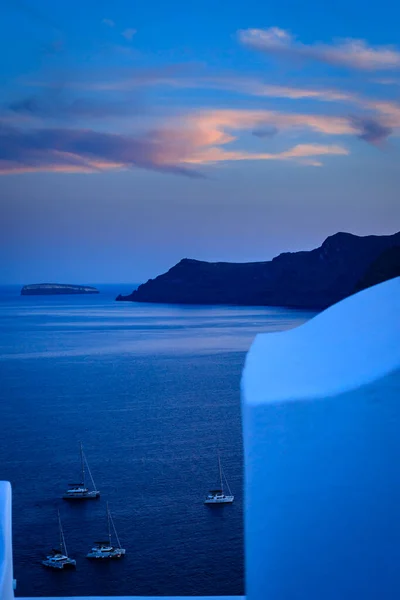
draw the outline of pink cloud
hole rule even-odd
[[[380,114],[383,118],[383,122],[388,126],[394,128],[400,128],[400,104],[396,102],[392,101],[380,100],[365,100],[364,104],[366,108],[372,109]]]
[[[86,129],[49,128],[20,130],[11,127],[4,122],[0,129],[0,172],[5,173],[26,171],[47,170],[66,172],[91,172],[138,167],[195,176],[200,175],[189,166],[232,161],[255,160],[290,160],[306,165],[321,165],[319,158],[325,155],[347,156],[348,150],[342,145],[327,143],[326,138],[335,136],[356,136],[370,143],[381,144],[400,124],[400,107],[396,102],[370,100],[342,92],[326,91],[329,99],[348,97],[352,103],[363,109],[362,114],[354,116],[329,115],[299,112],[286,113],[272,110],[220,109],[198,110],[171,117],[146,131],[143,121],[131,121],[131,127],[139,126],[142,133],[129,135],[107,133]],[[240,141],[241,133],[253,131],[287,132],[291,135],[318,134],[326,139],[317,144],[299,143],[280,153],[262,152],[246,152],[239,149],[231,150],[226,146],[235,141]],[[15,105],[13,110],[25,111],[42,114],[44,109],[37,99],[29,99]],[[267,86],[268,93],[308,96],[309,92],[306,87],[300,90],[278,86]],[[92,105],[77,104],[77,108],[92,111]]]
[[[400,52],[397,48],[389,46],[371,46],[364,40],[350,38],[341,40],[337,40],[330,44],[318,43],[308,45],[296,40],[288,31],[275,27],[267,29],[247,29],[238,31],[239,41],[244,45],[268,54],[290,57],[302,57],[315,60],[337,66],[363,70],[387,70],[400,68]]]
[[[205,164],[230,161],[255,160],[295,160],[301,164],[313,166],[322,166],[321,162],[315,160],[303,160],[312,157],[326,155],[348,155],[349,151],[344,147],[336,145],[304,144],[299,144],[285,151],[278,153],[252,153],[236,151],[226,151],[220,148],[212,148],[201,151],[189,158],[185,162],[193,164]]]
[[[288,150],[277,154],[267,153],[252,153],[226,150],[225,146],[237,139],[237,132],[251,130],[266,123],[273,123],[280,128],[298,128],[329,134],[355,133],[357,129],[348,121],[332,117],[322,117],[318,115],[289,115],[265,111],[214,110],[194,113],[171,119],[167,125],[140,135],[128,135],[104,133],[86,129],[52,129],[20,130],[4,125],[0,129],[0,172],[4,174],[12,172],[34,171],[89,172],[116,169],[138,167],[199,177],[198,172],[192,170],[187,165],[202,165],[224,161],[257,160],[299,160],[305,164],[315,164],[315,160],[303,162],[306,158],[328,154],[345,155],[349,153],[344,147],[330,144],[299,144]]]
[[[312,131],[329,135],[345,135],[355,133],[355,129],[348,118],[344,117],[319,115],[304,113],[284,113],[276,111],[262,110],[228,110],[217,110],[199,111],[186,117],[188,124],[200,129],[216,139],[220,136],[229,136],[226,130],[251,130],[258,126],[271,125],[281,130],[294,129]],[[231,135],[229,141],[234,139]]]
[[[308,86],[297,87],[293,86],[270,84],[258,78],[229,75],[213,75],[195,74],[199,71],[192,65],[173,65],[156,69],[133,69],[128,77],[125,71],[110,79],[102,78],[100,74],[93,78],[88,77],[83,81],[70,81],[67,87],[97,91],[126,91],[155,86],[167,86],[179,89],[218,89],[251,96],[297,100],[314,100],[320,102],[337,103],[353,105],[359,113],[355,117],[360,120],[368,118],[379,122],[389,132],[395,134],[400,127],[400,104],[389,100],[379,100],[363,97],[355,93],[337,89]],[[283,128],[305,125],[314,130],[329,134],[356,134],[367,140],[355,126],[354,116],[350,117],[342,111],[342,116],[330,117],[299,114],[286,115],[280,112],[263,113],[267,121],[260,123],[262,131],[266,125]],[[92,102],[80,101],[71,106],[69,111],[75,113],[82,107],[88,106],[86,117],[91,118],[90,106],[94,106],[92,116],[100,115],[101,110],[110,114],[116,114],[115,109],[120,110],[120,115],[125,116],[127,112],[122,105],[108,104],[96,107]],[[286,40],[283,34],[278,40]],[[26,100],[18,104],[23,104]]]
[[[389,100],[377,100],[363,97],[353,92],[325,87],[304,86],[300,87],[271,84],[257,78],[229,75],[212,75],[196,74],[196,68],[192,65],[172,65],[156,69],[131,69],[128,76],[125,71],[117,73],[114,77],[103,78],[100,73],[90,75],[77,81],[68,81],[68,88],[92,91],[124,92],[154,86],[170,87],[180,89],[211,89],[224,90],[251,96],[297,100],[304,100],[352,105],[363,111],[373,111],[382,124],[394,130],[399,126],[399,104]],[[103,104],[97,105],[91,100],[75,100],[73,104],[61,106],[64,115],[76,116],[86,110],[86,118],[93,118],[103,113],[125,117],[129,110],[129,105],[125,105],[103,101]],[[321,117],[318,121],[312,116],[299,115],[292,116],[292,125],[298,118],[303,122],[305,118],[309,126],[328,133],[331,128],[347,134],[355,131],[349,121],[348,116],[330,117]],[[268,124],[271,120],[287,123],[291,120],[279,112],[271,112],[271,118],[267,115]],[[33,102],[31,96],[20,101],[12,103],[9,107],[23,107]],[[60,84],[52,78],[50,85],[58,88]],[[30,82],[47,88],[46,83]],[[42,103],[44,110],[50,104]],[[46,118],[43,109],[40,116]],[[54,114],[53,109],[48,116]],[[23,114],[20,108],[18,113]],[[131,103],[131,109],[135,108]]]

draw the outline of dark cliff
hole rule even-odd
[[[355,291],[359,291],[395,277],[400,277],[400,246],[395,246],[388,249],[381,253],[376,260],[374,260],[364,275],[359,281],[356,286]]]
[[[327,238],[321,246],[315,250],[280,254],[271,261],[252,263],[212,263],[188,259],[184,259],[167,272],[142,285],[128,296],[118,296],[117,300],[158,303],[201,304],[264,305],[322,309],[353,293],[373,261],[384,251],[400,244],[400,232],[390,236],[371,236],[361,237],[347,233],[338,233]]]

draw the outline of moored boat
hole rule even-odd
[[[119,559],[124,556],[126,551],[121,545],[109,508],[108,503],[107,504],[107,518],[108,536],[108,540],[106,541],[95,542],[92,548],[86,556],[89,559],[96,559],[100,560],[111,559]],[[112,534],[111,527],[113,530],[116,541],[116,545],[113,545],[112,540]]]
[[[210,490],[204,501],[204,504],[229,504],[234,501],[234,497],[229,487],[229,485],[223,472],[219,453],[218,451],[219,479],[220,477],[220,488],[216,489]],[[228,490],[228,494],[225,494],[224,487],[224,479]]]
[[[53,549],[50,555],[49,555],[41,562],[44,566],[58,570],[76,567],[76,561],[68,556],[64,535],[62,527],[60,515],[58,510],[58,519],[60,540],[59,543],[59,549]]]
[[[100,491],[97,489],[93,478],[85,455],[83,451],[82,443],[80,443],[81,471],[81,482],[68,484],[68,488],[62,497],[66,500],[78,500],[95,499],[100,497]],[[93,487],[93,489],[89,489],[86,484],[86,469],[88,473]]]

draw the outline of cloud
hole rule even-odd
[[[282,153],[251,153],[240,151],[228,151],[223,147],[237,139],[233,131],[252,130],[258,126],[278,122],[280,128],[302,127],[317,131],[329,132],[358,131],[356,127],[324,117],[309,115],[286,115],[265,111],[251,111],[219,110],[184,115],[170,120],[166,126],[138,135],[125,135],[99,132],[87,129],[50,128],[31,130],[20,130],[3,124],[0,128],[0,173],[32,171],[89,172],[137,167],[192,176],[201,176],[199,172],[193,170],[187,165],[203,165],[225,161],[260,160],[294,160],[303,164],[316,165],[316,160],[307,158],[324,155],[347,155],[349,150],[341,146],[329,144],[300,144]]]
[[[223,74],[217,75],[207,75],[199,72],[199,65],[193,64],[176,64],[167,66],[149,69],[122,69],[107,76],[100,72],[81,74],[80,78],[66,79],[68,88],[85,92],[108,92],[112,93],[137,91],[155,86],[176,88],[177,90],[186,89],[209,89],[224,90],[244,95],[265,98],[280,98],[296,101],[306,100],[355,106],[363,110],[373,111],[385,115],[385,120],[397,118],[398,108],[395,103],[388,101],[377,101],[359,96],[355,93],[326,87],[304,86],[299,87],[266,83],[262,80],[254,77],[236,76]],[[27,84],[50,89],[60,87],[60,81],[54,76],[50,76],[47,81],[31,81]],[[351,133],[351,127],[345,124],[349,121],[348,116],[322,119],[327,122],[339,124],[343,134]],[[261,129],[256,129],[254,135],[263,136],[264,124],[261,124]],[[393,129],[398,126],[392,123],[388,123]],[[343,114],[349,114],[347,110]],[[120,114],[125,115],[126,111]]]
[[[249,77],[226,75],[211,76],[203,75],[192,75],[196,68],[192,65],[169,65],[171,66],[155,69],[137,69],[130,71],[129,77],[125,73],[115,79],[92,79],[86,78],[85,82],[71,82],[68,86],[78,88],[85,88],[89,91],[108,91],[112,92],[136,90],[142,88],[155,86],[170,87],[180,89],[213,89],[229,91],[250,96],[286,99],[296,101],[305,100],[331,103],[350,104],[364,111],[373,111],[383,124],[394,130],[400,126],[400,105],[395,102],[386,100],[376,100],[363,97],[353,92],[328,88],[284,86],[266,83],[260,79]],[[329,117],[322,116],[317,122],[311,115],[307,117],[300,114],[299,119],[306,118],[311,127],[312,120],[316,125],[316,129],[328,133],[321,128],[322,123],[334,125],[334,129],[339,128],[344,135],[352,132],[351,120],[347,116]],[[262,137],[264,129],[262,125],[260,130],[256,129],[254,135]],[[295,114],[292,118],[293,124],[298,118]],[[279,120],[283,118],[273,116]]]
[[[399,86],[400,84],[400,79],[390,78],[380,78],[376,79],[373,79],[372,82],[375,83],[382,85],[393,86]]]
[[[177,64],[151,69],[123,69],[107,76],[100,72],[82,74],[80,79],[68,79],[68,88],[91,92],[107,91],[111,93],[126,92],[156,86],[180,89],[211,89],[228,91],[249,96],[275,98],[299,101],[303,100],[352,105],[363,112],[368,112],[371,118],[378,118],[381,123],[394,131],[400,127],[400,104],[389,100],[377,100],[361,96],[353,92],[326,87],[304,86],[299,87],[267,83],[254,77],[238,76],[224,74],[212,75],[201,73],[198,64]],[[306,116],[293,114],[292,123],[306,119],[310,126],[315,122],[315,129],[325,133],[331,133],[326,128],[332,126],[335,131],[339,128],[341,134],[350,134],[354,129],[354,124],[348,116],[348,109],[340,111],[345,116],[325,117],[315,120],[312,115]],[[60,81],[51,76],[47,82],[29,82],[30,85],[37,85],[50,88],[60,86]],[[277,117],[285,113],[274,112],[270,126],[275,126],[274,119],[290,121],[289,117]],[[262,122],[255,131],[256,137],[265,128]]]
[[[237,80],[235,88],[239,91],[247,91],[253,95],[280,98],[285,98],[297,100],[302,99],[312,99],[330,102],[343,101],[353,101],[354,95],[350,93],[331,89],[302,88],[266,84],[255,80]]]
[[[68,99],[63,93],[57,90],[52,90],[50,93],[42,95],[31,95],[16,101],[11,102],[5,106],[6,111],[23,116],[45,120],[77,119],[84,118],[97,119],[112,116],[124,117],[145,112],[145,107],[139,102],[137,98],[130,98],[129,101],[113,101],[101,98],[97,99],[81,98]]]
[[[227,130],[246,130],[251,131],[259,127],[271,126],[281,130],[287,130],[294,129],[300,131],[310,131],[330,135],[347,135],[356,133],[354,126],[348,117],[301,113],[287,113],[265,110],[251,110],[224,109],[220,110],[199,111],[187,117],[188,122],[187,127],[191,125],[206,131],[216,139],[220,136],[227,136]]]
[[[290,58],[299,57],[310,59],[341,67],[371,71],[387,70],[400,68],[400,52],[397,48],[390,46],[369,46],[365,40],[348,38],[341,40],[336,40],[330,44],[317,43],[308,45],[296,40],[288,31],[275,27],[267,29],[253,29],[239,30],[238,35],[239,41],[246,46],[268,54]]]
[[[215,163],[223,161],[264,160],[294,160],[301,164],[311,166],[322,166],[321,162],[309,157],[325,155],[348,155],[349,151],[344,147],[336,145],[304,144],[299,144],[286,151],[275,153],[251,153],[236,151],[231,152],[218,148],[212,148],[199,152],[185,161],[188,163],[200,164]]]
[[[69,83],[70,87],[100,91],[126,91],[141,87],[164,86],[180,89],[212,89],[253,96],[290,99],[295,100],[315,100],[329,102],[354,102],[355,95],[349,92],[327,88],[309,87],[298,87],[283,85],[270,84],[254,77],[223,75],[212,75],[196,74],[196,65],[179,64],[153,69],[130,69],[129,73],[124,72],[112,73],[108,78],[101,74],[98,78],[88,77],[84,81],[76,80]],[[54,77],[50,83],[44,82],[30,82],[41,86],[54,85]]]
[[[174,148],[162,143],[162,139],[156,132],[146,137],[138,137],[96,132],[92,130],[76,129],[43,129],[24,131],[2,125],[0,129],[0,174],[20,172],[47,171],[64,172],[93,172],[106,170],[139,167],[180,174],[193,177],[201,177],[200,173],[186,167],[178,160]]]
[[[102,21],[102,23],[109,27],[115,27],[115,22],[112,20],[108,18],[103,18]]]
[[[271,137],[275,136],[278,132],[278,128],[271,126],[267,126],[267,127],[255,129],[252,131],[252,135],[256,137],[262,138]]]
[[[236,77],[220,75],[221,76],[207,76],[191,77],[183,76],[179,78],[175,77],[160,79],[148,80],[147,85],[155,85],[159,83],[177,87],[182,87],[224,90],[252,96],[292,99],[293,100],[315,100],[329,102],[336,102],[340,101],[349,102],[354,102],[354,94],[348,92],[326,88],[306,87],[298,87],[283,85],[270,84],[256,78],[236,76]]]
[[[377,112],[381,115],[381,122],[387,126],[393,128],[400,128],[400,104],[396,102],[387,100],[368,100],[364,102],[365,108],[371,109]]]
[[[385,125],[378,120],[367,117],[353,117],[353,123],[359,132],[357,135],[359,138],[372,144],[376,144],[378,145],[385,141],[391,135],[393,131],[391,127]]]
[[[127,28],[129,29],[124,30],[121,35],[127,39],[129,41],[131,41],[136,33],[137,33],[137,30],[132,28]]]
[[[325,136],[355,136],[365,141],[376,145],[391,135],[400,132],[400,104],[388,101],[380,101],[359,99],[359,103],[362,110],[359,115],[351,116],[341,116],[306,113],[291,113],[263,110],[229,110],[199,111],[191,117],[194,123],[216,139],[218,139],[218,134],[228,136],[230,131],[248,130],[258,137],[265,137],[286,131],[303,135],[307,132],[321,134]]]

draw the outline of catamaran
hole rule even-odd
[[[62,525],[59,510],[58,512],[58,519],[60,540],[59,545],[59,549],[53,549],[51,555],[47,556],[45,560],[42,561],[42,564],[47,567],[55,569],[76,568],[76,561],[68,557]]]
[[[125,554],[126,550],[122,548],[109,508],[109,507],[107,502],[107,515],[108,537],[107,541],[96,542],[86,557],[89,559],[119,559]],[[112,543],[111,526],[113,529],[117,544],[115,547]]]
[[[72,483],[68,484],[68,490],[63,494],[63,499],[70,500],[79,500],[94,499],[99,497],[100,493],[97,489],[94,481],[86,458],[84,454],[83,449],[82,443],[80,443],[81,469],[81,473],[82,477],[80,483]],[[85,480],[85,466],[90,477],[93,488],[91,491],[86,485]]]
[[[233,496],[228,483],[222,469],[220,457],[219,452],[218,453],[219,474],[220,478],[220,488],[216,489],[210,490],[203,504],[221,504],[232,503],[234,500],[234,496]],[[224,479],[228,490],[228,494],[225,494],[223,481]]]

